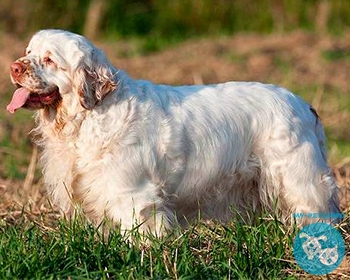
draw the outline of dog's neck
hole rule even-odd
[[[35,131],[43,136],[50,136],[50,139],[54,138],[65,141],[66,140],[71,141],[77,137],[80,126],[85,117],[88,112],[87,110],[81,107],[78,100],[68,100],[62,99],[56,107],[48,107],[38,111],[35,118],[37,125]]]

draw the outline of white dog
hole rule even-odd
[[[55,201],[65,213],[73,212],[75,203],[79,203],[90,220],[98,222],[106,216],[120,224],[123,229],[129,229],[138,223],[142,223],[142,228],[157,231],[170,228],[178,223],[182,225],[197,217],[227,222],[235,211],[241,215],[262,209],[277,211],[283,220],[289,219],[291,213],[338,212],[337,185],[327,164],[324,131],[316,112],[311,106],[285,89],[272,85],[258,83],[234,82],[203,86],[181,86],[177,87],[153,84],[147,81],[134,80],[121,70],[113,67],[102,52],[82,36],[60,30],[43,30],[34,35],[26,50],[26,54],[11,65],[11,80],[18,87],[7,109],[12,113],[20,107],[38,109],[36,115],[37,127],[35,131],[41,135],[38,143],[42,150],[44,180]],[[310,222],[305,218],[302,223]]]

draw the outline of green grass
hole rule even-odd
[[[275,220],[262,219],[254,226],[244,225],[236,221],[226,226],[212,224],[208,225],[201,224],[191,227],[185,231],[177,231],[163,238],[157,239],[150,235],[151,243],[142,245],[141,238],[137,233],[123,234],[117,229],[111,230],[109,234],[103,234],[103,225],[98,229],[88,224],[81,219],[76,219],[70,222],[63,220],[58,220],[57,225],[50,229],[41,227],[40,222],[35,223],[22,219],[14,225],[3,222],[0,231],[0,279],[105,279],[109,278],[118,279],[279,279],[284,278],[297,279],[290,274],[290,270],[299,270],[296,265],[290,262],[293,232],[286,233],[285,227]],[[131,244],[130,239],[134,240]]]
[[[342,49],[338,48],[340,49],[325,50],[322,52],[322,56],[325,60],[330,61],[347,60],[349,60],[350,58],[350,51],[346,49]]]

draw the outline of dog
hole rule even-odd
[[[17,88],[6,110],[12,113],[21,107],[36,110],[36,127],[33,131],[40,136],[36,142],[42,150],[41,157],[44,181],[54,201],[66,215],[74,213],[75,205],[79,205],[90,220],[99,224],[106,216],[127,231],[137,225],[143,230],[162,232],[178,225],[184,226],[198,218],[227,222],[237,213],[243,217],[248,213],[255,213],[265,209],[276,212],[282,221],[291,221],[291,213],[339,212],[338,188],[330,168],[327,164],[326,140],[323,128],[315,109],[291,92],[275,85],[252,82],[232,82],[210,85],[177,86],[159,85],[143,80],[134,80],[127,73],[111,65],[104,53],[83,36],[66,31],[49,29],[40,31],[32,37],[24,55],[9,66],[11,79]],[[304,224],[313,222],[306,216],[297,223]]]

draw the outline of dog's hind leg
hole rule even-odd
[[[282,129],[271,137],[269,142],[263,149],[263,160],[264,160],[262,173],[265,178],[265,185],[262,189],[261,199],[266,203],[271,203],[272,198],[277,198],[277,209],[281,211],[284,219],[291,217],[298,217],[297,223],[304,224],[315,222],[319,220],[331,222],[339,215],[339,204],[337,194],[338,188],[331,171],[326,162],[325,149],[321,147],[317,135],[312,131],[303,130],[298,133],[293,133],[286,129]]]

